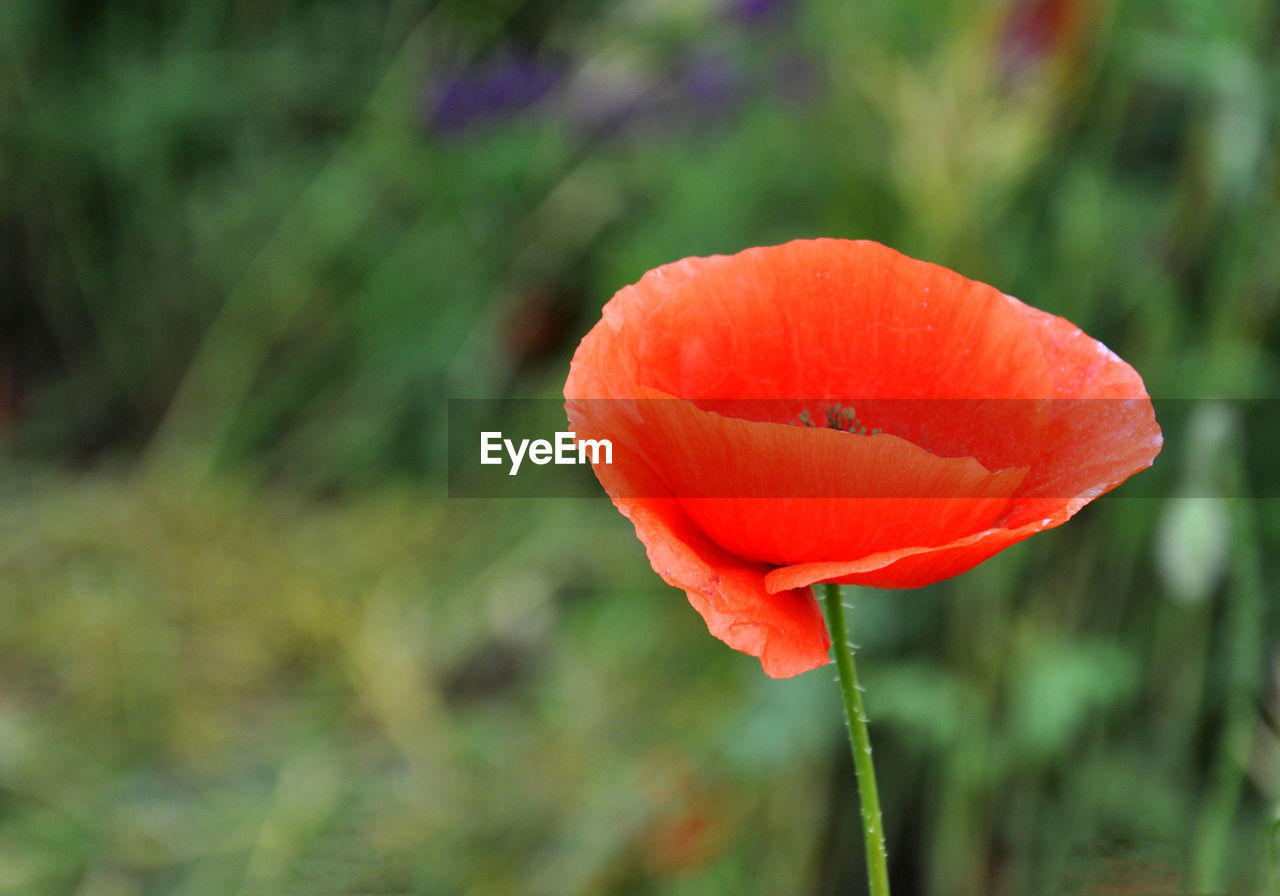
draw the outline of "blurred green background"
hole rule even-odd
[[[444,463],[447,397],[555,397],[574,346],[613,291],[664,261],[811,236],[869,237],[955,269],[1077,323],[1135,365],[1156,397],[1248,401],[1180,403],[1143,498],[1114,497],[957,579],[915,592],[850,592],[898,894],[1280,894],[1280,631],[1277,499],[1260,488],[1274,450],[1240,421],[1277,398],[1280,292],[1280,9],[1266,0],[1008,0],[973,4],[751,0],[439,0],[66,0],[4,0],[0,19],[0,894],[850,894],[863,892],[856,795],[832,669],[778,682],[709,636],[683,596],[652,574],[630,527],[604,499],[467,501],[447,498]]]

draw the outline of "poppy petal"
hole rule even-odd
[[[945,546],[904,548],[845,561],[831,561],[789,565],[772,570],[766,577],[766,587],[787,590],[818,582],[834,582],[884,588],[910,588],[921,587],[964,572],[1002,550],[1042,530],[1065,522],[1070,514],[1062,514],[1061,508],[1058,516],[1045,518],[1017,529],[993,528],[965,537]]]
[[[565,404],[577,435],[581,438],[614,438],[613,464],[595,466],[595,471],[617,508],[632,522],[652,566],[667,583],[683,589],[713,635],[735,649],[759,658],[765,673],[773,677],[790,677],[828,663],[829,638],[825,622],[810,588],[768,590],[764,582],[770,566],[733,555],[712,541],[694,525],[637,449],[638,439],[618,431],[630,421],[639,426],[644,420],[627,413],[637,407],[637,402],[572,400]]]
[[[659,500],[614,502],[620,511],[632,521],[654,570],[669,584],[684,589],[691,603],[703,618],[710,633],[737,650],[760,658],[764,672],[772,677],[790,677],[828,663],[830,642],[825,623],[810,587],[767,591],[764,579],[769,567],[745,561],[727,552],[701,534],[672,499]]]
[[[1093,339],[1066,320],[1018,302],[1021,312],[1032,326],[1052,375],[1052,420],[1045,433],[1042,451],[1019,492],[1025,498],[1059,498],[1067,496],[1079,501],[1075,509],[1118,485],[1134,473],[1150,467],[1163,446],[1163,437],[1142,378],[1136,370],[1099,341]],[[1016,524],[1038,513],[1034,508],[1026,513],[1010,513]]]
[[[620,314],[645,320],[635,345],[638,382],[686,399],[853,396],[859,398],[1036,398],[1045,395],[1049,372],[1030,335],[1029,321],[997,290],[935,265],[918,262],[874,242],[826,240],[801,241],[724,256],[686,260],[654,270],[613,298]]]
[[[1009,546],[1043,530],[1061,525],[1088,503],[1152,464],[1164,441],[1142,379],[1134,369],[1107,348],[1067,321],[1009,298],[1032,325],[1054,379],[1049,421],[1040,444],[1042,449],[996,527],[930,550],[908,548],[860,557],[855,560],[795,564],[774,570],[765,578],[769,588],[787,589],[824,581],[889,588],[918,587],[961,573]]]
[[[1037,311],[993,288],[870,242],[812,239],[725,256],[685,259],[653,270],[615,295],[575,354],[565,387],[566,409],[578,436],[613,439],[615,463],[594,468],[611,499],[633,522],[656,571],[686,592],[714,635],[761,659],[770,675],[790,675],[826,662],[827,636],[809,586],[822,580],[910,588],[956,574],[1040,530],[1061,524],[1090,500],[1151,463],[1162,442],[1142,380],[1130,366],[1063,319]],[[831,429],[795,425],[834,412]]]
[[[646,440],[639,450],[701,532],[735,556],[773,564],[798,563],[836,556],[860,556],[896,547],[943,544],[990,526],[1003,511],[1026,473],[1025,467],[990,473],[973,458],[942,458],[892,434],[863,435],[723,417],[682,401],[644,401],[641,410]]]

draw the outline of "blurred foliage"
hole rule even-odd
[[[784,0],[573,2],[6,0],[0,13],[0,893],[860,893],[856,795],[829,673],[776,682],[708,636],[681,596],[653,576],[628,526],[605,501],[459,501],[445,498],[446,397],[554,397],[573,347],[613,291],[663,261],[810,236],[869,237],[983,280],[1077,323],[1132,362],[1159,398],[1276,400],[1280,297],[1280,10],[1260,0],[994,0],[976,5]],[[1199,402],[1164,422],[1171,451],[1151,472],[1160,498],[1106,498],[1071,522],[953,581],[912,593],[852,593],[898,894],[1280,893],[1280,657],[1276,496],[1258,490],[1273,450],[1224,405]]]

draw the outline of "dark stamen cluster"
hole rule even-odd
[[[837,403],[826,410],[826,424],[828,428],[857,435],[879,434],[883,431],[877,427],[869,431],[856,415],[855,407],[842,408],[841,404]],[[813,422],[807,411],[802,411],[799,417],[802,426],[815,427],[818,425]]]

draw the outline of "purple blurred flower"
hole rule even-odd
[[[810,100],[821,86],[813,67],[793,53],[779,57],[777,48],[763,56],[748,51],[745,35],[725,37],[726,25],[774,27],[785,23],[798,8],[798,0],[722,0],[713,13],[721,33],[717,39],[686,43],[664,60],[607,47],[597,53],[553,60],[544,56],[508,48],[465,65],[439,71],[422,89],[419,104],[420,119],[430,133],[443,136],[469,133],[484,124],[537,106],[542,117],[553,119],[586,139],[605,139],[643,135],[653,136],[700,129],[723,122],[741,112],[753,97],[773,95],[790,102]]]
[[[794,5],[793,0],[729,0],[725,9],[729,18],[741,24],[751,26],[775,24],[789,14]]]
[[[554,89],[564,78],[564,69],[560,66],[525,55],[502,55],[475,63],[439,78],[424,89],[421,101],[421,111],[425,126],[434,133],[453,134],[464,132],[481,123],[526,109],[536,104]]]
[[[670,63],[662,69],[633,71],[622,76],[586,69],[579,72],[566,91],[566,118],[570,123],[594,136],[657,135],[696,128],[721,120],[739,111],[747,95],[747,81],[739,63],[730,56],[699,53]]]
[[[610,137],[619,135],[644,116],[653,103],[658,86],[652,72],[642,69],[607,66],[589,61],[573,73],[566,86],[562,99],[562,113],[565,123],[574,130],[591,137]]]
[[[777,59],[763,72],[748,68],[734,52],[692,50],[655,68],[608,68],[586,65],[570,76],[557,104],[567,125],[593,138],[654,137],[698,131],[724,122],[741,113],[753,98],[773,95],[790,103],[805,103],[815,98],[822,89],[820,74],[804,57],[793,54]]]
[[[697,113],[725,113],[734,111],[744,98],[745,86],[743,75],[735,61],[723,56],[702,55],[689,60],[684,67],[681,92],[687,106]]]

